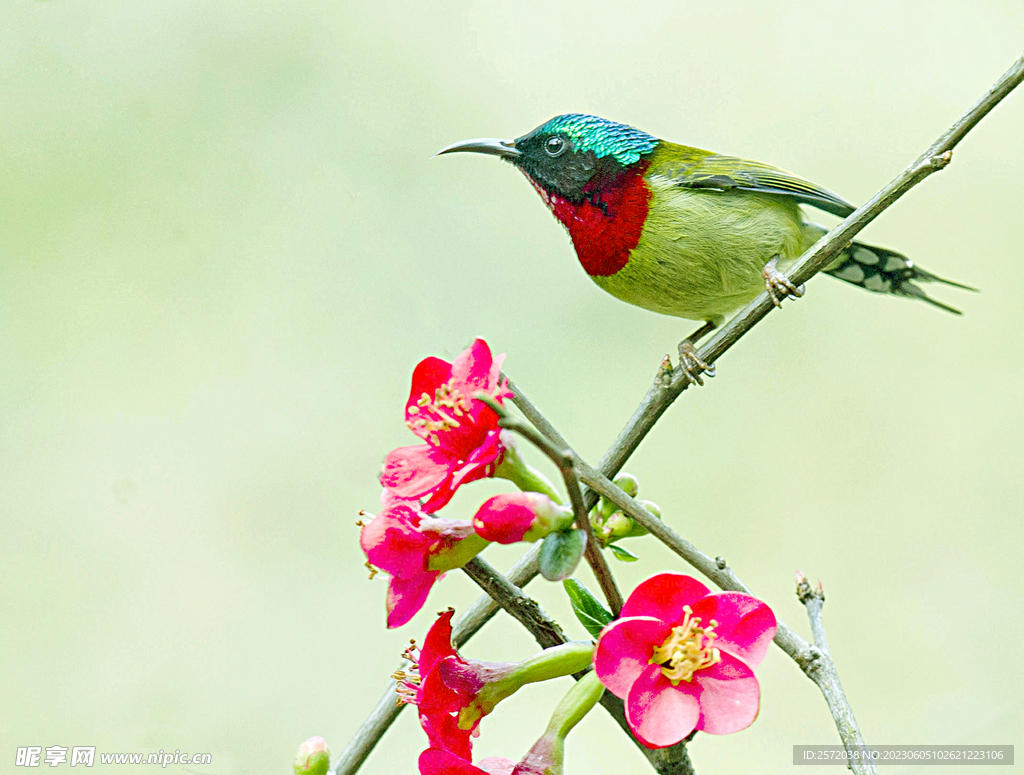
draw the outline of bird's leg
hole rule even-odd
[[[714,364],[709,364],[699,358],[695,345],[701,338],[716,328],[716,323],[708,321],[679,344],[678,348],[681,370],[686,379],[692,384],[703,386],[702,371],[709,377],[714,377],[716,372]]]
[[[767,291],[775,307],[781,307],[782,300],[788,295],[800,298],[804,292],[804,285],[797,287],[784,275],[777,268],[777,264],[780,257],[777,253],[768,262],[763,269],[762,273]]]

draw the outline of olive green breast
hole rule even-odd
[[[765,289],[761,269],[775,254],[780,256],[780,269],[799,256],[802,246],[803,223],[798,204],[787,197],[736,190],[719,191],[686,189],[663,177],[651,174],[646,180],[651,190],[650,207],[638,245],[632,250],[628,263],[614,275],[592,278],[602,289],[627,302],[664,314],[691,319],[719,322]]]

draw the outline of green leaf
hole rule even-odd
[[[634,562],[640,558],[631,552],[617,545],[611,545],[608,547],[616,559],[625,562]]]
[[[606,609],[582,583],[575,579],[570,578],[563,581],[563,585],[569,597],[574,612],[578,619],[587,631],[596,639],[605,625],[613,620],[613,614]]]
[[[560,581],[567,578],[572,574],[584,551],[586,543],[586,533],[581,529],[574,529],[566,531],[551,533],[543,540],[539,557],[539,566],[541,574],[550,581]]]

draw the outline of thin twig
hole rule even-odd
[[[618,617],[624,603],[611,570],[598,545],[589,518],[589,513],[596,503],[598,497],[589,492],[586,498],[578,505],[574,501],[573,506],[577,516],[577,520],[587,534],[586,556],[588,563],[592,569],[613,614]],[[579,458],[564,438],[534,405],[527,398],[514,382],[506,377],[509,386],[513,393],[512,401],[524,415],[547,439],[551,443],[558,446],[575,463]],[[579,493],[578,486],[574,490]],[[586,516],[579,518],[581,513]]]
[[[550,648],[565,643],[567,639],[558,623],[546,615],[539,605],[480,557],[475,557],[463,569],[482,589],[531,633],[542,648]],[[625,715],[623,701],[607,690],[602,697],[601,703],[660,775],[694,775],[685,747],[685,742],[667,749],[655,750],[649,749],[640,744],[630,730]],[[582,672],[572,676],[578,680],[586,673]]]
[[[1024,79],[1024,57],[1021,57],[988,92],[928,149],[917,162],[810,248],[792,268],[788,278],[795,284],[802,284],[825,265],[857,233],[914,185],[949,161],[945,154],[958,144],[971,129]],[[612,477],[619,471],[660,417],[688,385],[678,367],[668,387],[663,386],[663,370],[659,367],[655,379],[629,421],[598,463],[597,470],[603,477]],[[332,769],[336,775],[353,775],[393,721],[400,709],[379,712],[383,705],[393,702],[393,685],[389,689],[373,713],[360,728]],[[710,339],[697,353],[707,363],[713,363],[774,308],[766,293],[762,293]],[[477,601],[471,610],[479,623],[465,634],[466,641],[491,617],[498,607],[486,596]],[[522,573],[516,585],[523,586],[539,573],[536,559],[540,548],[535,546],[517,563]],[[548,422],[538,423],[524,406],[517,388],[513,401],[542,432],[554,441],[560,438]],[[598,493],[592,488],[583,496],[587,511],[597,503]],[[790,654],[783,642],[795,645],[780,628],[775,642]],[[806,642],[787,627],[787,631],[800,641]],[[809,643],[805,659],[812,659]],[[927,162],[926,166],[918,168],[922,158]],[[729,571],[723,560],[722,571]]]
[[[798,571],[796,593],[798,598],[806,607],[815,645],[822,656],[811,665],[812,669],[831,670],[831,675],[824,675],[822,681],[819,685],[830,707],[846,708],[840,714],[841,718],[853,718],[853,714],[838,675],[835,671],[822,620],[822,611],[824,600],[822,585],[819,580],[817,589],[813,589],[803,574]],[[856,755],[867,751],[867,745],[855,724],[844,732],[840,727],[840,734],[849,757],[850,767],[853,772],[877,775],[877,770],[873,758]]]
[[[619,615],[623,605],[623,600],[611,570],[597,542],[589,518],[589,509],[585,504],[574,467],[577,457],[574,451],[564,443],[560,446],[530,425],[522,422],[508,414],[504,407],[483,393],[475,398],[486,403],[498,414],[500,427],[518,433],[536,446],[557,466],[563,478],[573,511],[577,526],[583,530],[586,536],[584,555],[596,578],[604,596],[615,616]],[[553,427],[545,420],[547,427],[554,431]],[[540,413],[534,410],[536,417],[542,417]]]

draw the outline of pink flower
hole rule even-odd
[[[439,748],[429,748],[422,752],[418,760],[420,775],[512,775],[515,764],[510,760],[500,757],[493,757],[480,761],[477,767],[466,759]]]
[[[482,503],[473,519],[473,525],[478,535],[489,541],[507,544],[523,541],[535,541],[555,530],[567,529],[573,521],[572,511],[551,501],[547,496],[533,492],[522,492],[495,496]]]
[[[708,587],[686,575],[665,572],[640,583],[627,600],[618,619],[603,629],[594,653],[594,670],[606,688],[625,701],[627,720],[636,737],[650,749],[674,745],[696,729],[713,734],[726,734],[745,729],[758,714],[760,689],[752,670],[760,664],[777,629],[774,614],[765,603],[749,595],[733,592],[709,593]]]
[[[382,495],[383,511],[362,526],[360,544],[371,565],[391,575],[387,598],[387,627],[392,628],[405,624],[421,609],[432,586],[445,571],[462,566],[486,546],[486,542],[475,534],[471,522],[434,518],[423,512],[417,501],[397,498],[386,490]]]
[[[427,444],[394,449],[386,459],[380,479],[383,486],[403,498],[428,498],[423,508],[431,514],[446,505],[461,484],[492,475],[504,452],[497,415],[489,406],[471,396],[482,391],[500,403],[511,394],[506,384],[500,382],[500,370],[504,355],[493,358],[485,340],[478,339],[451,363],[435,357],[425,358],[414,370],[410,395],[406,408],[406,425]]]

